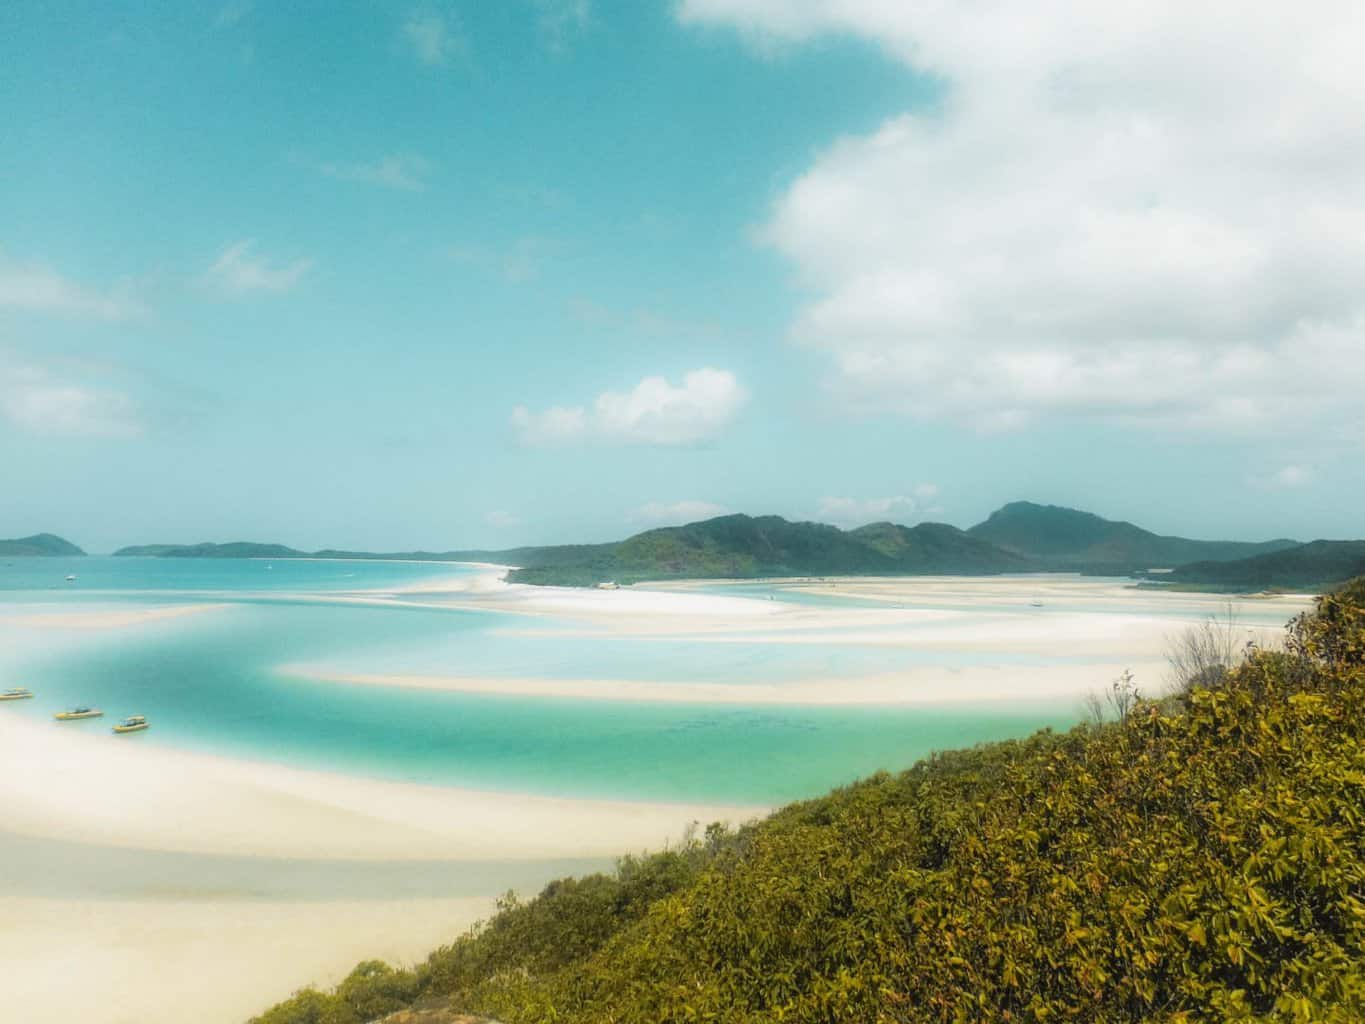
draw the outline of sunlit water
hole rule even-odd
[[[897,649],[844,643],[702,642],[697,638],[584,635],[538,618],[535,635],[522,635],[526,620],[503,612],[335,602],[341,592],[394,590],[475,570],[455,566],[409,563],[85,558],[13,560],[0,566],[0,685],[30,685],[38,699],[0,706],[0,713],[46,718],[65,705],[89,702],[112,716],[146,713],[155,726],[130,742],[182,747],[370,776],[490,789],[555,794],[769,804],[816,794],[879,769],[902,769],[931,751],[1071,725],[1079,707],[1023,701],[972,707],[842,707],[713,705],[477,695],[308,681],[278,672],[280,666],[299,662],[393,672],[431,670],[460,676],[745,683],[847,678],[933,663],[954,665],[1059,662],[1067,658]],[[117,629],[74,631],[17,629],[4,621],[18,613],[76,612],[205,601],[227,605],[199,615]],[[51,726],[94,731],[111,743],[106,720]],[[742,591],[748,596],[791,596],[756,585]]]

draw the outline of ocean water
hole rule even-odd
[[[86,558],[13,560],[0,569],[0,685],[28,685],[38,698],[0,706],[0,713],[46,719],[65,706],[83,702],[104,708],[106,719],[49,726],[90,731],[103,741],[171,746],[389,779],[556,795],[741,803],[776,803],[813,795],[881,769],[902,769],[930,752],[1072,725],[1081,710],[1064,702],[1010,702],[973,706],[841,707],[713,705],[484,695],[315,682],[280,672],[281,666],[303,662],[356,672],[432,671],[463,676],[745,683],[817,678],[830,680],[928,665],[1035,664],[1063,659],[1020,654],[918,651],[843,643],[701,642],[697,639],[583,634],[537,618],[535,635],[522,635],[527,619],[496,611],[337,602],[346,592],[394,590],[475,570],[457,566],[408,563]],[[186,617],[102,630],[21,629],[11,624],[17,615],[145,607],[210,599],[224,607]],[[109,736],[110,718],[146,713],[154,728],[133,738]]]

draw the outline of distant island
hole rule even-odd
[[[0,557],[42,557],[65,556],[85,556],[86,552],[70,542],[53,534],[43,533],[23,538],[0,540]]]
[[[1169,587],[1213,589],[1319,588],[1365,573],[1361,541],[1316,541],[1310,544],[1284,538],[1258,542],[1200,540],[1156,534],[1135,525],[1064,507],[1017,500],[995,511],[983,522],[964,530],[945,523],[923,523],[910,527],[885,521],[847,530],[823,523],[790,521],[778,516],[726,515],[681,526],[652,529],[617,542],[488,550],[415,551],[379,553],[334,549],[306,552],[283,545],[246,542],[142,545],[120,549],[114,555],[195,558],[307,558],[483,562],[512,566],[508,581],[539,585],[590,586],[611,581],[624,585],[653,580],[773,578],[786,576],[879,575],[986,575],[1027,572],[1067,572],[1091,575],[1140,576]]]
[[[312,557],[307,553],[279,544],[266,544],[247,542],[233,542],[220,544],[206,542],[192,545],[155,544],[125,547],[113,553],[116,557],[133,556],[189,558],[274,558],[283,559]]]
[[[1365,541],[1338,541],[1318,540],[1291,548],[1227,562],[1201,561],[1179,567],[1165,577],[1177,585],[1190,584],[1216,589],[1260,590],[1311,587],[1365,575]]]
[[[1199,561],[1224,562],[1298,547],[1300,542],[1286,538],[1257,543],[1197,540],[1158,535],[1125,521],[1110,521],[1094,514],[1063,507],[1020,501],[1007,504],[967,531],[971,535],[1020,554],[1048,570],[1108,574],[1180,566]]]

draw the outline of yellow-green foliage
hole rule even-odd
[[[510,910],[525,933],[502,921],[434,955],[412,978],[424,993],[449,993],[456,1008],[491,1014],[512,1024],[588,1022],[1056,1022],[1365,1021],[1365,582],[1323,598],[1316,613],[1293,624],[1287,653],[1258,653],[1213,689],[1194,689],[1173,705],[1141,705],[1125,722],[939,756],[897,776],[884,775],[779,813],[735,838],[715,833],[647,907],[625,914],[590,903],[591,933],[584,936],[559,889]],[[266,1016],[270,1024],[330,1020],[322,1017]]]

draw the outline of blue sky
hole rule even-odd
[[[1225,69],[1225,28],[1181,21],[1089,26],[1096,48],[1050,3],[1026,15],[1036,34],[1012,30],[1007,2],[965,21],[918,5],[768,0],[509,0],[499,3],[16,3],[0,7],[0,537],[52,529],[95,551],[133,542],[252,538],[313,547],[438,548],[603,539],[724,509],[840,521],[941,519],[966,526],[1014,497],[1071,504],[1168,532],[1239,537],[1360,535],[1363,342],[1361,156],[1341,141],[1357,82],[1286,81],[1256,68],[1293,66],[1285,24],[1252,25]],[[1292,138],[1237,120],[1204,83],[1222,74],[1295,119]],[[1215,173],[1233,153],[1243,162],[1234,186]],[[1188,40],[1188,69],[1163,42]]]

